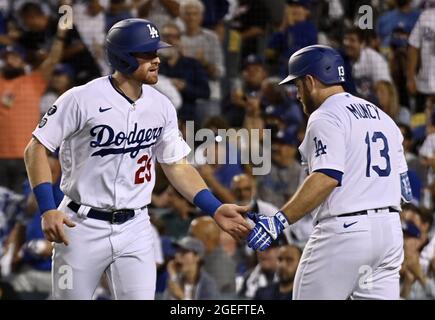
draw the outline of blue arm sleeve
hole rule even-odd
[[[338,187],[341,186],[342,179],[343,173],[343,172],[337,170],[329,169],[319,169],[313,172],[320,172],[338,181]]]
[[[214,216],[215,211],[223,204],[207,189],[203,189],[197,193],[193,199],[193,203],[203,211],[211,216]]]

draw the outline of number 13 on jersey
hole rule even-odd
[[[376,131],[371,134],[368,132],[366,133],[365,142],[367,145],[367,158],[366,173],[366,177],[371,177],[371,170],[375,171],[380,177],[385,177],[390,175],[391,169],[391,165],[390,161],[388,141],[384,134],[380,131]],[[378,165],[372,165],[372,155],[375,155],[376,150],[378,152],[381,158],[385,159],[385,164],[381,169],[381,163]]]

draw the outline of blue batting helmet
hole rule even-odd
[[[106,36],[106,48],[109,62],[114,69],[126,74],[132,74],[139,66],[137,59],[131,53],[141,53],[152,52],[163,48],[170,47],[170,45],[160,40],[160,35],[155,25],[151,22],[144,19],[133,18],[120,21],[111,27]]]
[[[322,45],[312,45],[299,50],[290,57],[288,64],[288,75],[280,84],[291,82],[298,78],[306,75],[310,75],[316,78],[326,85],[340,84],[345,82],[344,60],[337,51],[330,47]]]

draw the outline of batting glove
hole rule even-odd
[[[283,230],[290,225],[289,221],[283,212],[279,211],[273,217],[262,215],[263,214],[248,213],[248,217],[256,223],[255,227],[250,233],[247,238],[248,246],[254,250],[264,251],[269,247],[273,240],[277,239]]]

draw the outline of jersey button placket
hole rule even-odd
[[[122,159],[121,168],[120,172],[122,175],[120,181],[121,184],[124,190],[123,195],[127,195],[126,191],[128,191],[128,180],[127,182],[128,177],[124,176],[129,174],[129,169],[127,163],[132,160],[130,159],[125,160],[125,157],[130,157],[130,154],[126,153],[124,153]],[[131,120],[132,116],[132,114],[134,111],[134,104],[132,104],[129,110],[127,120],[126,138],[124,142],[124,148],[128,148],[129,147],[128,142],[128,136],[134,125],[133,121]],[[124,199],[120,199],[123,204],[124,207],[129,204],[125,203]]]

